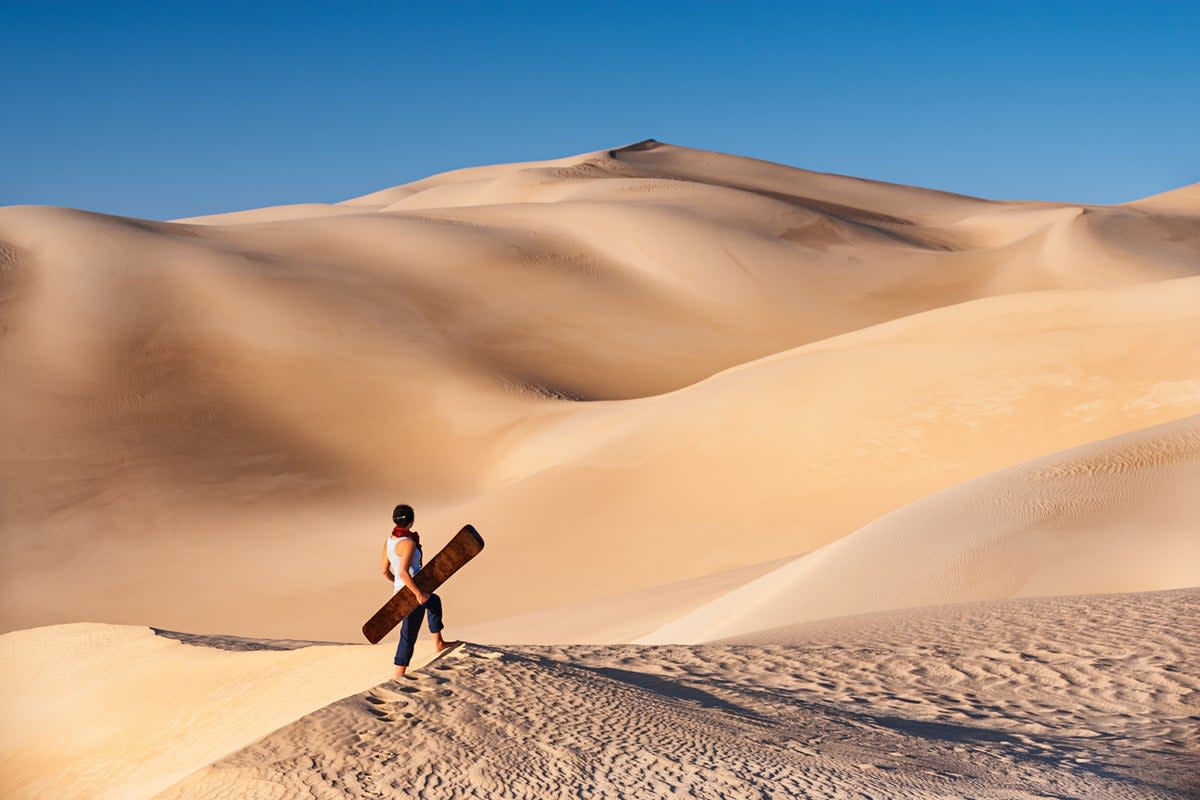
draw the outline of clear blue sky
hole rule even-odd
[[[158,219],[289,202],[338,200],[461,166],[565,156],[648,138],[758,157],[803,167],[1001,198],[1118,202],[1200,180],[1200,3],[1098,2],[813,3],[317,2],[224,4],[212,2],[0,2],[0,204],[41,202]]]

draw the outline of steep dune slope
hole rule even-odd
[[[1194,416],[1030,461],[935,493],[882,517],[858,531],[736,589],[736,597],[723,597],[646,636],[647,643],[693,643],[741,636],[768,642],[774,629],[809,621],[873,611],[1025,596],[1130,591],[1200,585],[1200,416]]]
[[[6,798],[118,800],[149,797],[205,765],[325,705],[378,684],[389,673],[387,647],[307,646],[303,643],[217,640],[209,646],[195,646],[154,634],[149,628],[91,624],[71,624],[0,634],[0,675],[6,688],[0,701],[0,794]],[[426,663],[432,654],[422,647],[415,663]]]

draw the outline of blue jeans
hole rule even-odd
[[[443,629],[442,612],[442,602],[436,594],[430,594],[428,602],[411,612],[401,623],[400,635],[393,664],[400,666],[406,666],[410,663],[416,641],[427,609],[429,617],[428,624],[431,633],[438,633]]]

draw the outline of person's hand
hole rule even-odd
[[[420,605],[424,605],[430,600],[430,595],[422,591],[418,590],[414,593],[417,600]]]

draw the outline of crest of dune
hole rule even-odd
[[[1141,199],[1127,204],[1132,207],[1172,214],[1177,214],[1185,216],[1194,216],[1200,213],[1200,182]]]

